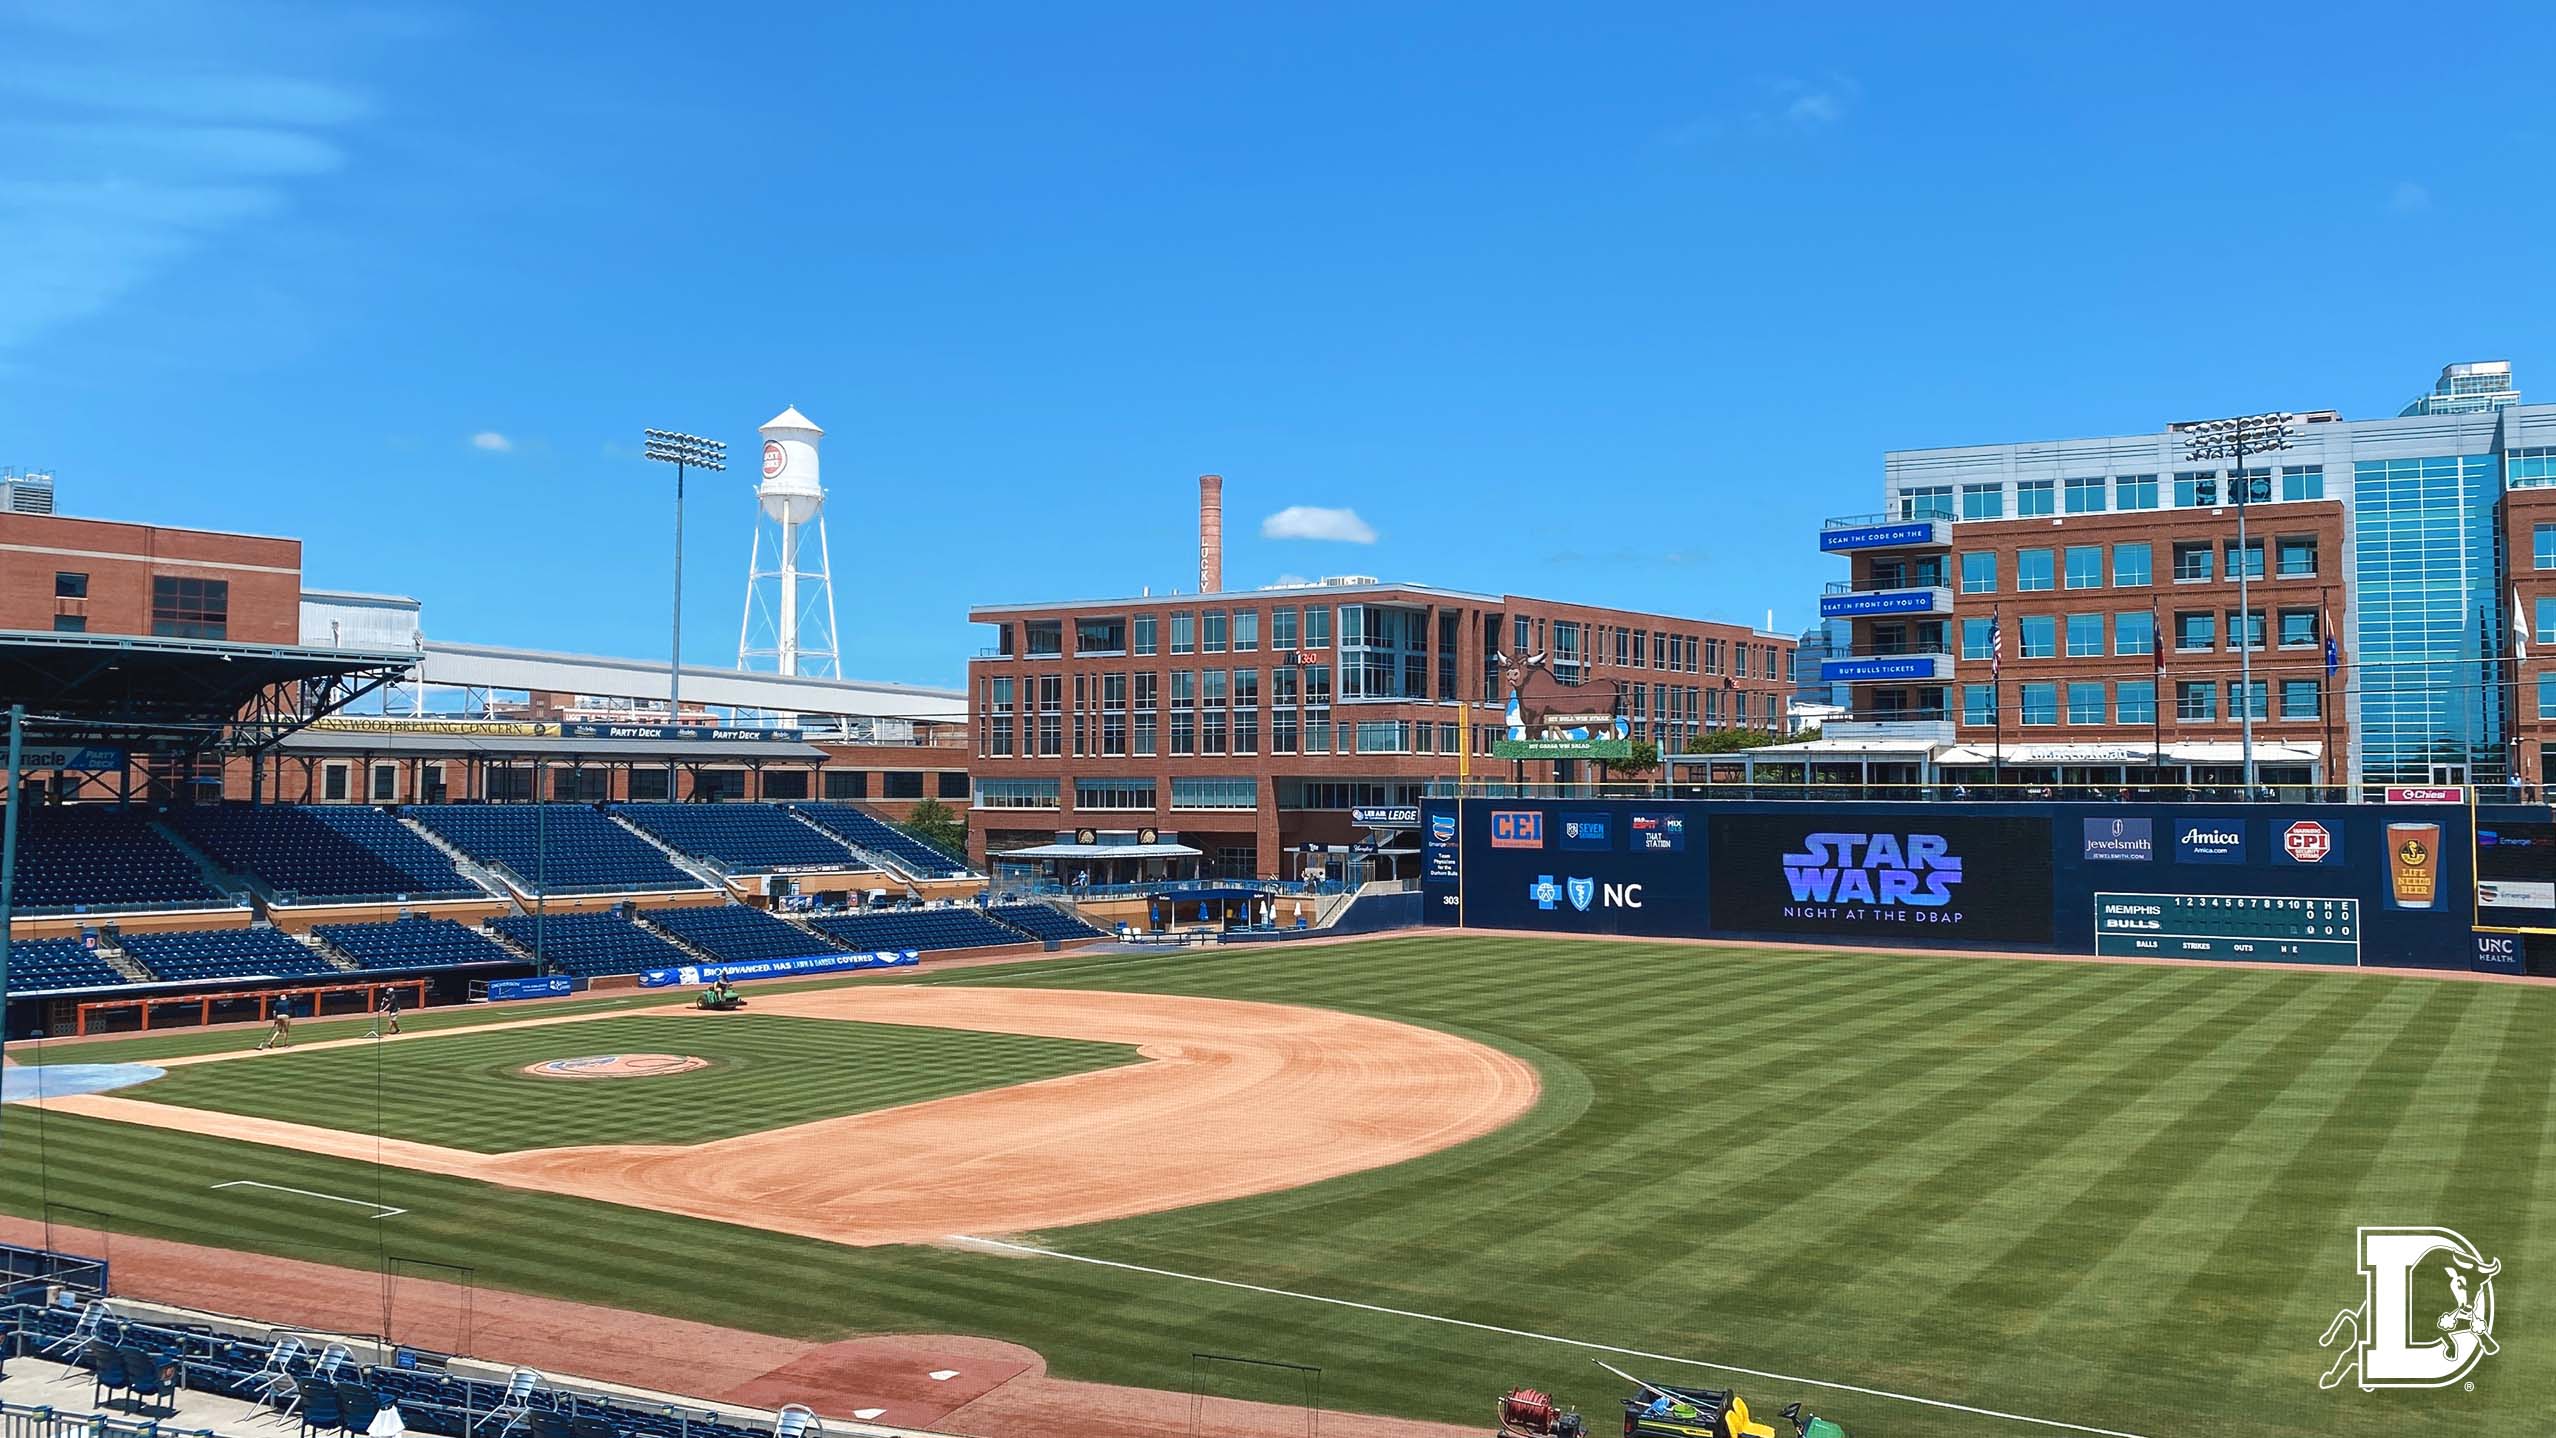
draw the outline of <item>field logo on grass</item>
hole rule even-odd
[[[2364,1281],[2364,1300],[2358,1308],[2339,1311],[2319,1341],[2320,1348],[2347,1344],[2318,1382],[2321,1388],[2334,1389],[2350,1376],[2364,1392],[2385,1388],[2442,1388],[2460,1382],[2485,1358],[2500,1351],[2491,1334],[2496,1311],[2493,1284],[2500,1261],[2486,1259],[2462,1234],[2436,1227],[2359,1227],[2357,1264]]]

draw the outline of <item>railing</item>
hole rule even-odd
[[[991,891],[997,903],[1010,896],[1059,897],[1071,900],[1140,897],[1178,897],[1184,893],[1212,890],[1246,890],[1280,896],[1344,893],[1341,881],[1327,880],[1312,884],[1296,881],[1251,878],[1159,880],[1129,883],[1076,885],[1045,876],[1018,880],[1006,878],[993,884]]]
[[[1822,522],[1822,531],[1828,531],[1875,526],[1896,522],[1896,516],[1888,511],[1863,514],[1830,517]]]
[[[0,1402],[0,1438],[221,1438],[213,1429],[174,1426],[153,1420],[123,1418],[96,1412],[63,1411],[49,1407]]]
[[[1831,581],[1824,586],[1823,595],[1836,596],[1857,593],[1893,592],[1909,590],[1950,588],[1949,576],[1920,574],[1897,578],[1873,577],[1857,580]]]
[[[1953,655],[1956,651],[1951,641],[1924,642],[1920,641],[1892,646],[1866,645],[1837,649],[1817,657],[1829,659],[1880,657],[1919,657]]]
[[[1523,783],[1476,779],[1462,791],[1466,801],[1521,799],[1581,801],[1675,799],[1705,801],[1828,802],[2247,803],[2384,803],[2385,784],[2258,784],[2250,795],[2240,783],[2025,783],[2009,777],[1976,782],[1887,783],[1805,778],[1801,761],[1759,755],[1756,780],[1703,781],[1689,777],[1643,783]],[[2532,786],[2507,782],[2466,786],[2478,804],[2545,805],[2549,796]],[[1433,780],[1429,797],[1441,800],[1455,798],[1455,780]],[[1737,756],[1680,755],[1681,763],[1739,763]],[[1767,777],[1769,768],[1786,771],[1790,778]],[[1967,765],[1965,771],[1989,770],[1988,765]],[[2233,763],[2205,766],[2232,770]],[[1833,766],[1815,760],[1812,769]],[[2079,767],[2042,765],[2033,768]]]

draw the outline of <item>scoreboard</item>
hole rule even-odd
[[[2241,895],[2100,893],[2096,895],[2096,951],[2100,956],[2212,959],[2356,966],[2360,960],[2360,924],[2358,899]]]

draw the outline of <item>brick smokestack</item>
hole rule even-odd
[[[1208,474],[1199,477],[1199,592],[1203,594],[1220,593],[1222,588],[1222,480],[1220,475]]]

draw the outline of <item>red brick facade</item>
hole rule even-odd
[[[45,515],[0,513],[0,629],[228,639],[236,643],[292,644],[298,642],[302,546],[295,540]]]
[[[2556,779],[2547,757],[2549,740],[2556,737],[2556,644],[2549,641],[2556,636],[2556,487],[2510,489],[2503,500],[2503,538],[2521,623],[2527,626],[2518,634],[2525,656],[2516,664],[2516,689],[2511,706],[2516,740],[2514,760],[2519,778],[2538,786]]]

